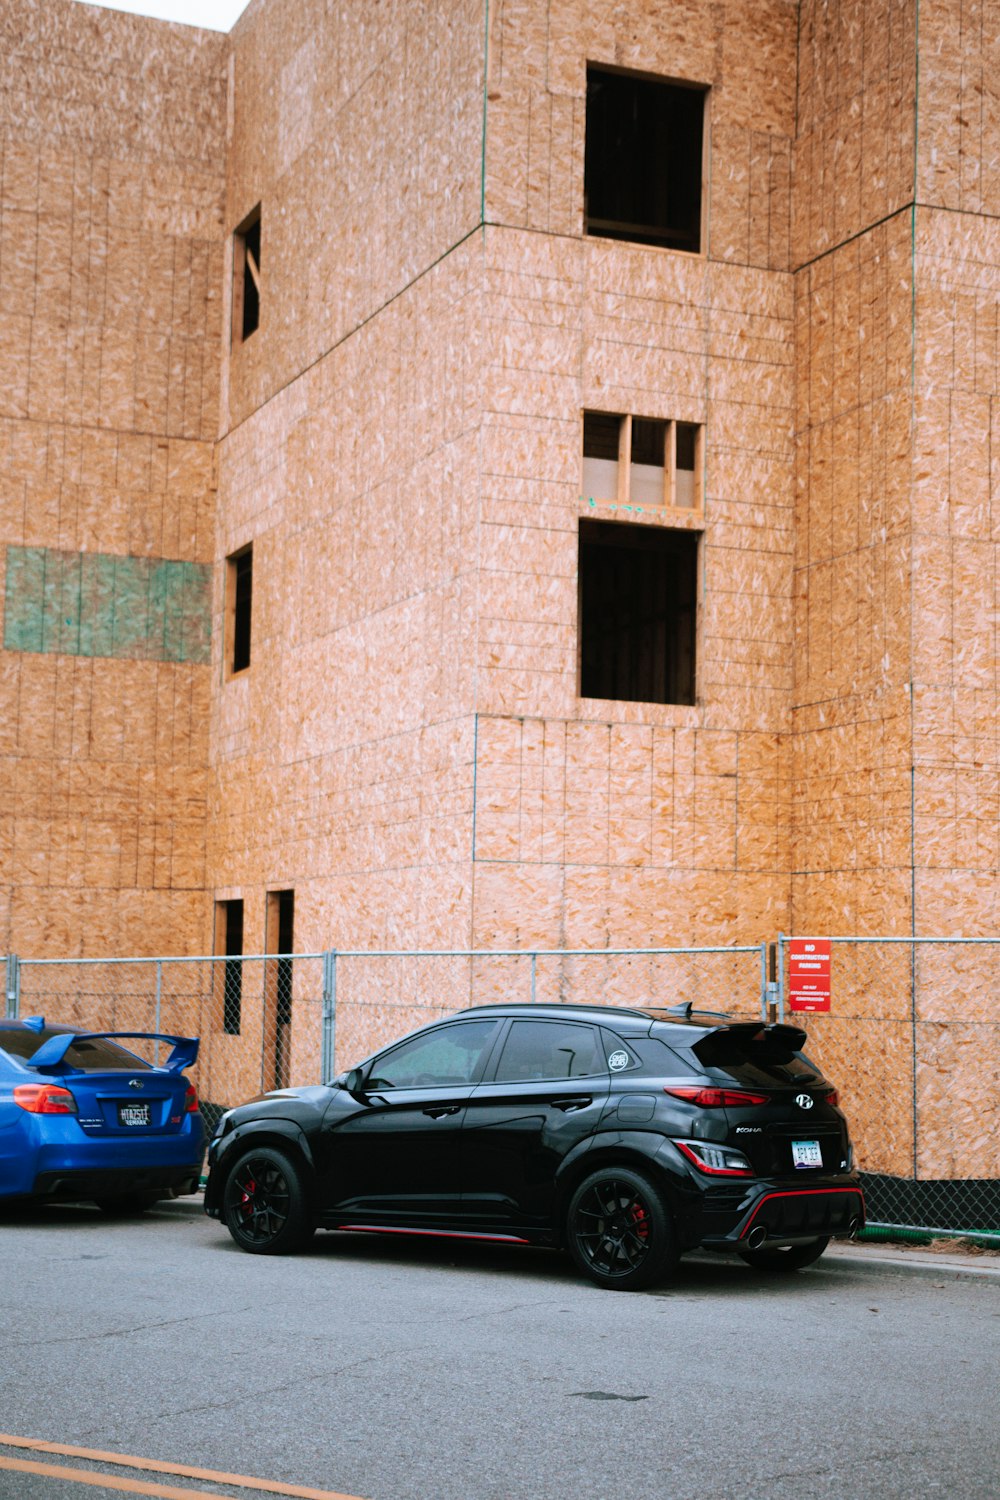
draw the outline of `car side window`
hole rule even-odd
[[[496,1071],[495,1082],[543,1081],[592,1076],[606,1072],[606,1064],[593,1027],[585,1025],[544,1020],[515,1020],[511,1025]]]
[[[491,1019],[456,1023],[413,1037],[376,1059],[365,1085],[370,1089],[379,1089],[470,1084],[476,1081],[499,1022]]]

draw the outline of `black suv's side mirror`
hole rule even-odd
[[[356,1067],[347,1072],[343,1080],[343,1087],[352,1097],[359,1098],[363,1096],[364,1090],[364,1076],[363,1069]]]

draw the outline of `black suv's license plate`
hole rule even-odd
[[[125,1127],[148,1127],[151,1123],[149,1103],[129,1103],[118,1104],[118,1115],[119,1125]]]

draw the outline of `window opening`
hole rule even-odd
[[[705,89],[588,65],[587,82],[585,161],[585,233],[697,253],[701,248],[701,231]]]
[[[699,428],[693,424],[676,423],[675,431],[674,505],[683,508],[699,508],[697,477],[699,466]]]
[[[234,233],[233,286],[233,343],[246,341],[259,327],[261,280],[261,209],[259,203]]]
[[[583,498],[651,507],[667,507],[701,510],[701,471],[702,429],[699,425],[637,416],[585,411],[583,415]]]
[[[222,1029],[225,1034],[239,1035],[241,1028],[242,994],[242,960],[243,946],[244,904],[242,898],[217,903],[217,936],[218,950],[226,957],[223,965],[222,1020]]]
[[[693,704],[695,700],[695,635],[698,534],[693,532],[581,519],[579,529],[579,613],[580,693],[583,697],[668,704]]]
[[[634,504],[657,506],[665,503],[665,463],[667,422],[633,417],[631,425],[631,446],[629,484],[629,499]]]
[[[229,606],[228,612],[230,671],[235,674],[245,670],[250,664],[253,579],[253,549],[251,545],[227,558]]]
[[[265,964],[265,991],[268,1016],[273,1018],[273,1087],[288,1087],[290,1076],[292,1007],[292,977],[294,942],[294,889],[269,892],[267,896],[267,951],[279,955]]]

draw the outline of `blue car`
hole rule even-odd
[[[22,1021],[0,1020],[0,1202],[29,1199],[92,1200],[107,1212],[138,1212],[161,1199],[195,1191],[199,1183],[206,1137],[195,1088],[182,1070],[195,1064],[198,1039],[141,1032],[89,1032],[31,1017]],[[122,1040],[169,1043],[172,1049],[162,1066],[156,1066],[119,1044]]]

